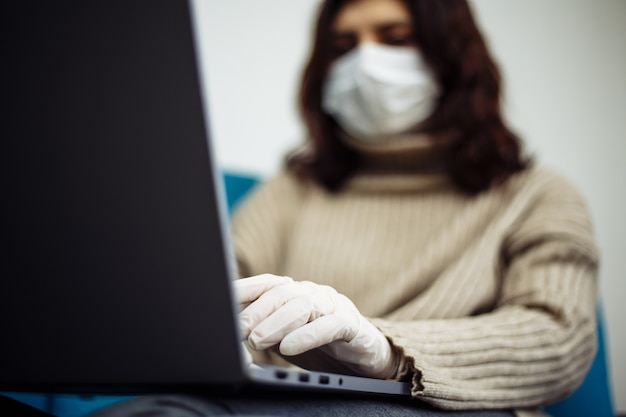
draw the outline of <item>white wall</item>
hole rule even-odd
[[[194,0],[199,31],[204,64],[208,71],[207,82],[211,122],[217,149],[218,159],[226,168],[269,176],[278,169],[283,154],[301,142],[303,135],[295,107],[297,87],[303,62],[309,50],[309,37],[313,24],[317,0]]]
[[[606,316],[613,394],[617,411],[626,412],[626,335],[620,322],[626,315],[626,307],[622,300],[626,293],[626,253],[626,200],[623,183],[626,175],[626,0],[470,0],[505,77],[506,114],[513,127],[526,141],[528,150],[535,154],[539,162],[557,168],[574,182],[587,198],[595,221],[599,245],[603,255],[600,290]],[[219,161],[226,168],[268,176],[278,170],[283,153],[299,143],[303,135],[294,107],[295,91],[303,61],[309,49],[309,37],[318,0],[195,0],[204,65],[208,70],[207,83],[212,126]]]

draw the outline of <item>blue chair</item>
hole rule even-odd
[[[555,417],[614,417],[609,385],[607,366],[604,343],[603,317],[599,308],[598,315],[598,350],[591,368],[581,386],[570,396],[560,402],[545,407],[546,412]],[[7,396],[21,401],[58,417],[82,417],[95,410],[132,397],[128,396],[56,394],[22,393],[1,393]],[[230,213],[245,195],[258,183],[258,179],[254,177],[232,173],[225,173],[224,178],[228,208]]]
[[[225,173],[223,177],[229,213],[233,211],[237,204],[259,181],[257,178],[251,176],[231,173]]]

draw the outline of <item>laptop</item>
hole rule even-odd
[[[3,61],[9,72],[3,94],[9,106],[4,116],[3,150],[4,188],[2,230],[3,243],[0,300],[0,391],[137,392],[207,389],[237,389],[258,384],[275,389],[357,392],[409,396],[410,384],[320,372],[246,365],[243,352],[232,285],[234,272],[221,179],[213,159],[202,97],[191,15],[193,5],[183,0],[129,0],[55,1],[13,2],[6,14],[11,20],[2,29],[9,41]]]

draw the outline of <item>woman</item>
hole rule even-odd
[[[316,27],[313,51],[303,78],[300,97],[301,112],[310,137],[306,147],[288,157],[286,172],[259,187],[234,216],[233,232],[240,276],[235,286],[242,305],[241,324],[256,362],[285,360],[306,368],[344,372],[386,379],[412,380],[412,396],[436,408],[426,412],[414,401],[414,415],[436,415],[435,409],[484,411],[472,415],[492,415],[488,410],[510,410],[518,415],[533,415],[533,410],[569,395],[582,380],[594,356],[596,276],[598,258],[587,210],[577,191],[557,175],[532,167],[522,154],[519,141],[504,124],[500,112],[500,78],[465,0],[326,0]],[[408,415],[405,407],[381,401],[389,415]],[[351,406],[350,410],[367,414],[367,409]],[[279,415],[285,404],[269,410]],[[303,401],[299,413],[305,415],[307,404]],[[328,400],[328,410],[339,410]]]
[[[522,156],[517,138],[505,127],[500,114],[498,72],[475,25],[466,1],[357,0],[325,2],[317,25],[313,52],[304,76],[300,98],[302,113],[311,137],[309,147],[289,158],[287,172],[260,188],[238,212],[233,227],[241,276],[269,273],[327,285],[350,299],[358,309],[330,289],[277,277],[252,278],[265,288],[250,290],[243,279],[242,302],[251,302],[270,287],[277,286],[241,314],[252,347],[261,350],[278,344],[281,355],[311,368],[327,367],[329,361],[308,357],[289,358],[293,355],[338,339],[314,353],[335,358],[330,364],[360,374],[385,378],[413,378],[413,396],[445,409],[538,407],[568,395],[583,378],[595,352],[594,315],[597,257],[587,211],[577,192],[556,175],[530,167]],[[324,320],[335,309],[358,318]],[[369,342],[377,340],[371,350],[360,345],[360,336]],[[297,312],[302,318],[281,328]]]

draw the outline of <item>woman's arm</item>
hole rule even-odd
[[[533,407],[556,401],[568,395],[581,383],[594,357],[596,346],[596,327],[595,314],[598,256],[593,240],[590,218],[584,203],[577,191],[559,177],[552,176],[539,190],[521,216],[508,226],[502,241],[501,266],[502,282],[497,305],[492,312],[471,317],[454,319],[403,321],[379,319],[373,321],[403,352],[409,368],[414,374],[413,395],[440,407],[455,409]]]

